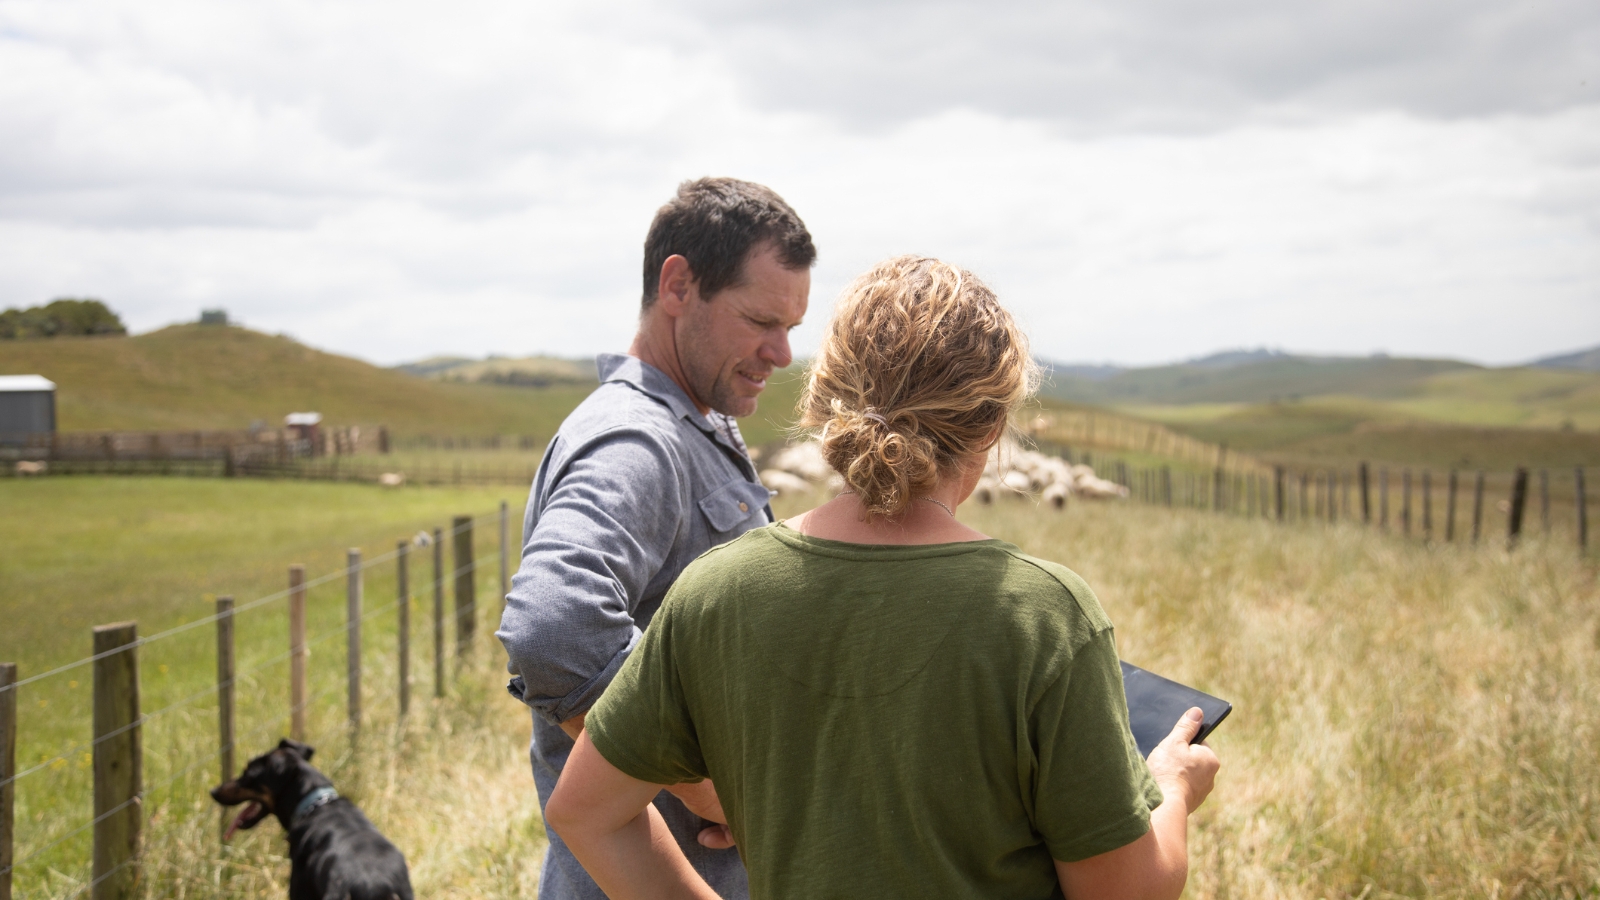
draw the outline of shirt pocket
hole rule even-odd
[[[741,530],[767,523],[763,511],[769,498],[768,491],[761,485],[738,479],[727,483],[715,489],[698,501],[698,505],[714,532],[725,533]],[[759,520],[754,524],[748,524],[752,516]],[[747,528],[739,529],[742,524]]]

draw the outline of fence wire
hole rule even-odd
[[[267,594],[223,612],[212,614],[18,681],[0,690],[13,690],[118,654],[156,643],[289,596],[294,590],[308,590],[397,559],[399,547],[352,566],[348,565],[290,588]],[[121,811],[165,789],[203,765],[219,761],[225,748],[219,747],[183,767],[158,784],[144,787],[129,799],[39,846],[0,870],[6,876]],[[0,787],[6,787],[136,728],[140,728],[176,710],[190,707],[204,698],[216,695],[220,687],[215,683],[89,741],[78,743],[56,756],[0,780]],[[301,651],[348,633],[355,625],[394,610],[425,595],[409,588],[406,596],[366,609],[355,621],[347,620],[341,625],[322,630],[299,645],[232,674],[234,684],[285,661]],[[448,572],[439,572],[434,581],[437,585],[483,568],[485,563],[497,562],[502,553],[498,547]],[[453,538],[486,522],[498,523],[499,511],[472,517],[460,524],[437,530],[438,539]],[[337,684],[290,708],[289,716],[317,705],[347,688],[347,684]],[[71,897],[80,896],[136,860],[129,859],[72,892]],[[246,734],[247,741],[283,726],[279,718]],[[423,530],[427,546],[435,542],[435,533]],[[242,742],[236,738],[227,750]]]

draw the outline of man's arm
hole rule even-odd
[[[523,701],[578,740],[587,712],[637,643],[640,632],[633,622],[628,598],[640,595],[659,571],[673,543],[683,514],[680,465],[667,442],[647,431],[618,431],[589,446],[560,472],[529,539],[507,603],[499,635],[507,649],[511,670],[522,678]],[[668,788],[693,814],[720,824],[702,829],[698,841],[712,850],[735,846],[713,785],[707,781]]]
[[[1149,832],[1123,847],[1076,862],[1055,864],[1066,900],[1100,900],[1104,898],[1132,898],[1136,900],[1177,900],[1181,895],[1187,879],[1187,818],[1209,795],[1220,763],[1214,752],[1203,744],[1193,745],[1189,743],[1201,726],[1204,716],[1197,707],[1188,711],[1165,740],[1153,750],[1147,763],[1163,795],[1163,803],[1151,812]]]
[[[632,616],[632,605],[660,570],[675,541],[685,511],[680,462],[669,441],[644,429],[623,429],[609,433],[580,449],[562,470],[545,474],[553,480],[528,538],[497,634],[505,645],[521,699],[552,724],[561,724],[591,708],[641,636]]]
[[[650,800],[664,787],[632,778],[615,767],[601,755],[585,733],[580,735],[545,810],[546,820],[609,898],[691,898],[695,900],[716,900],[717,895],[693,869]]]

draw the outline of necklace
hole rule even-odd
[[[913,499],[927,501],[936,504],[947,512],[951,518],[955,518],[953,510],[943,502],[937,499],[930,497],[919,497]],[[839,497],[848,494],[856,494],[857,492],[852,489],[847,489],[839,492]]]

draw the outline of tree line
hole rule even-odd
[[[89,335],[127,335],[127,329],[120,317],[100,300],[91,298],[60,298],[43,305],[26,308],[8,308],[0,312],[0,340],[44,338]]]

